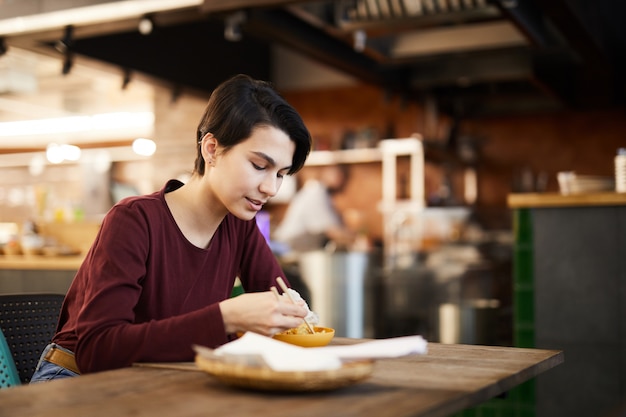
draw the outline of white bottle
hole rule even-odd
[[[619,148],[615,157],[615,186],[616,192],[621,193],[626,193],[626,148]]]

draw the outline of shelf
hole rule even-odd
[[[417,152],[423,153],[422,145],[418,142],[419,138],[415,137],[410,138],[384,139],[378,142],[378,147],[372,148],[351,149],[331,151],[312,151],[309,156],[305,165],[310,166],[330,165],[340,163],[346,164],[355,163],[362,163],[381,162],[383,159],[383,154],[398,156],[411,156]]]
[[[621,206],[626,205],[626,193],[619,193],[608,191],[610,192],[602,192],[564,195],[559,193],[529,193],[509,194],[507,200],[509,207],[514,209],[519,208],[540,208],[563,207],[600,206]]]
[[[78,270],[84,259],[84,256],[67,256],[51,257],[34,255],[30,256],[20,255],[11,256],[3,255],[0,258],[0,270],[7,270],[11,269],[16,270]]]
[[[331,151],[312,151],[309,156],[306,162],[305,166],[316,166],[338,164],[363,163],[380,162],[382,159],[382,151],[378,148],[364,148],[360,149],[355,149]]]

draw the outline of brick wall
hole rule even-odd
[[[613,157],[617,148],[626,145],[626,113],[622,110],[568,112],[487,118],[462,121],[460,135],[471,135],[480,145],[480,158],[476,166],[478,177],[477,217],[489,229],[511,228],[511,219],[505,196],[514,191],[529,191],[526,179],[532,179],[532,186],[542,188],[542,181],[546,180],[545,191],[558,191],[556,172],[564,170],[573,170],[581,174],[613,176]],[[404,103],[401,97],[388,95],[379,89],[367,86],[332,89],[284,93],[285,97],[294,105],[304,118],[315,139],[317,148],[336,149],[340,146],[342,135],[347,131],[372,127],[378,131],[381,138],[407,136],[417,131],[430,139],[445,140],[450,121],[441,117],[434,125],[423,108],[414,103]],[[377,235],[380,230],[380,218],[373,206],[380,200],[380,173],[375,163],[352,168],[357,172],[344,195],[337,197],[337,206],[363,210],[370,229]],[[442,180],[444,166],[437,163],[429,163],[426,172],[426,196],[435,192]],[[457,194],[457,200],[462,201],[461,166],[451,164],[451,180]]]

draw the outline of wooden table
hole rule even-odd
[[[465,345],[450,345],[429,343],[429,354],[377,361],[372,376],[364,382],[334,391],[311,393],[273,393],[250,391],[227,387],[201,371],[138,367],[85,375],[75,378],[0,390],[0,416],[21,417],[52,416],[75,417],[114,416],[118,417],[135,416],[236,416],[275,417],[314,416],[421,416],[445,416],[486,401],[563,362],[564,358],[562,351]]]

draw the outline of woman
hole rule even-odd
[[[311,147],[310,135],[298,113],[266,83],[239,74],[217,87],[211,96],[197,130],[197,156],[192,177],[186,184],[171,179],[160,191],[150,195],[126,198],[111,209],[103,221],[101,229],[67,293],[56,333],[50,345],[44,351],[32,382],[42,381],[129,366],[135,362],[189,361],[193,359],[192,344],[216,347],[227,342],[238,332],[253,331],[267,336],[300,325],[307,312],[306,306],[278,301],[269,289],[275,284],[275,278],[284,274],[255,223],[255,215],[279,189],[284,175],[294,174],[302,167]],[[240,278],[247,293],[233,298],[229,297],[236,277]]]

